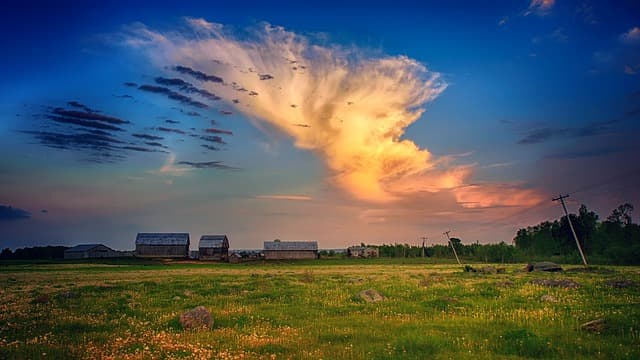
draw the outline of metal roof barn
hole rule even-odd
[[[77,259],[100,258],[111,258],[121,256],[121,253],[101,244],[80,244],[68,249],[64,251],[64,259]]]
[[[228,261],[228,255],[229,243],[228,239],[226,235],[204,235],[200,237],[199,248],[199,260],[205,260]]]
[[[276,240],[272,241],[264,241],[264,251],[265,259],[313,259],[317,258],[318,250],[318,245],[316,241],[285,241]]]
[[[189,254],[190,238],[188,233],[138,233],[135,241],[136,247],[136,256],[143,257],[154,257],[183,258],[187,258]]]

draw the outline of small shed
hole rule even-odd
[[[264,241],[264,256],[266,260],[275,259],[281,260],[284,259],[314,259],[318,257],[318,245],[316,241],[285,241],[276,240],[272,241]]]
[[[136,256],[140,257],[155,258],[188,258],[189,254],[190,238],[188,233],[138,233],[135,241],[136,249]]]
[[[362,246],[352,246],[347,249],[347,256],[351,257],[370,258],[375,257],[379,257],[379,251],[378,249],[374,247]]]
[[[204,235],[200,237],[199,248],[199,259],[202,260],[228,261],[229,256],[228,252],[229,248],[229,243],[228,239],[226,235]]]
[[[64,259],[85,259],[108,258],[120,257],[120,252],[119,252],[101,244],[80,244],[65,250],[64,253]]]

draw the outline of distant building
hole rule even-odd
[[[190,239],[188,233],[138,233],[136,239],[136,256],[141,257],[174,258],[188,258],[189,252]]]
[[[120,252],[112,249],[104,245],[100,244],[82,244],[69,248],[64,251],[64,259],[85,259],[108,258],[112,258],[121,256]]]
[[[375,257],[379,257],[379,251],[377,248],[364,246],[352,246],[347,249],[347,256],[351,257],[370,258]]]
[[[318,245],[316,241],[285,241],[276,240],[272,241],[264,241],[264,256],[266,260],[275,259],[314,259],[318,257]]]
[[[204,235],[200,238],[199,247],[199,259],[202,260],[228,261],[229,255],[228,251],[229,249],[229,243],[228,239],[226,235]]]

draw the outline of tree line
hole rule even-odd
[[[496,244],[484,244],[474,243],[465,245],[460,238],[451,238],[451,242],[460,258],[466,261],[499,262],[528,262],[538,260],[549,260],[565,263],[581,263],[580,256],[566,216],[552,221],[544,221],[537,225],[519,229],[514,237],[512,246],[503,242]],[[589,262],[597,264],[628,265],[640,265],[640,226],[633,222],[632,213],[634,208],[632,204],[626,203],[617,207],[601,222],[598,214],[581,205],[577,214],[569,214],[577,236]],[[380,257],[418,257],[425,256],[437,258],[455,258],[450,245],[432,245],[424,247],[407,244],[369,245],[378,248]]]

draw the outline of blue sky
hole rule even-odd
[[[2,80],[0,84],[0,243],[12,247],[97,241],[122,249],[132,248],[136,231],[188,231],[194,239],[205,233],[229,233],[232,247],[249,249],[274,238],[319,240],[321,247],[345,246],[354,243],[412,242],[421,236],[452,229],[465,241],[510,241],[518,227],[555,217],[560,213],[550,196],[573,191],[571,208],[583,203],[605,216],[623,201],[639,204],[639,181],[640,27],[638,5],[632,1],[534,1],[503,2],[358,4],[238,3],[193,2],[162,4],[155,2],[10,2],[1,16]],[[270,79],[249,78],[253,70],[263,74],[286,74]],[[223,77],[222,83],[202,79],[196,72]],[[296,63],[278,53],[285,50],[297,55]],[[243,85],[257,94],[233,92]],[[225,61],[211,62],[223,48]],[[176,78],[190,86],[166,85]]]

